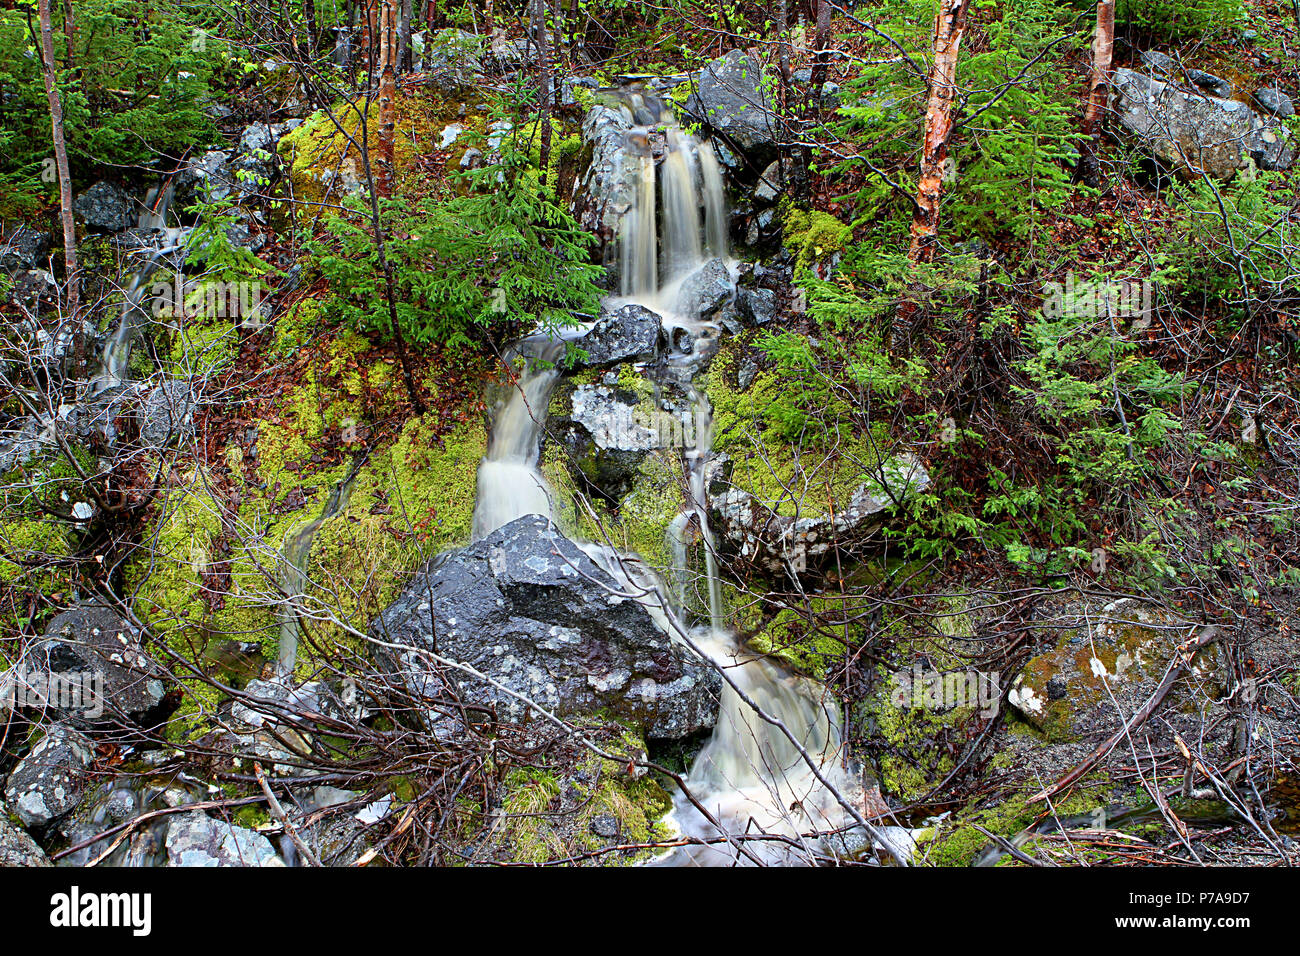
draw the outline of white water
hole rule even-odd
[[[841,829],[852,823],[845,800],[862,810],[860,782],[844,767],[839,704],[817,684],[743,651],[725,625],[721,584],[708,514],[706,471],[711,457],[712,419],[707,401],[688,383],[701,358],[695,349],[668,358],[695,406],[694,445],[682,449],[689,476],[690,503],[668,530],[669,550],[675,561],[669,611],[664,608],[658,579],[639,561],[601,545],[585,544],[584,550],[649,607],[669,632],[695,646],[725,672],[719,718],[712,738],[685,777],[689,791],[720,825],[720,830],[683,794],[677,797],[671,819],[683,835],[702,841],[669,854],[662,862],[680,865],[727,865],[735,862],[800,863],[825,850],[820,839],[803,835]],[[726,213],[722,179],[711,148],[679,129],[656,101],[631,93],[629,111],[647,106],[666,123],[664,158],[657,169],[649,146],[654,130],[643,128],[629,137],[628,149],[639,152],[641,175],[635,203],[624,217],[621,234],[622,297],[662,314],[665,327],[714,338],[719,330],[701,317],[683,313],[678,295],[681,282],[712,257],[727,258]],[[496,415],[490,449],[479,468],[474,530],[476,539],[525,514],[553,515],[553,496],[537,468],[540,436],[557,371],[536,361],[557,355],[556,345],[541,350],[533,339],[520,350],[531,355],[517,384]],[[688,631],[685,624],[694,604],[689,560],[692,542],[701,545],[705,609],[699,625]],[[771,834],[780,839],[746,841],[744,835]]]

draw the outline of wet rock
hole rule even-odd
[[[592,368],[628,361],[648,361],[655,357],[660,347],[662,335],[662,317],[653,311],[637,304],[626,304],[610,312],[603,306],[601,317],[591,330],[575,343],[587,352],[587,357],[583,364]]]
[[[4,792],[4,799],[25,827],[43,827],[67,814],[75,807],[86,784],[86,771],[94,761],[94,746],[87,737],[67,724],[58,723],[49,727],[45,735],[19,763],[8,778]]]
[[[0,269],[11,274],[21,271],[33,270],[47,264],[53,241],[51,234],[20,225],[10,231],[0,239]]]
[[[757,203],[768,205],[773,204],[785,190],[793,171],[791,163],[778,160],[768,165],[760,175],[759,181],[753,192],[753,198]]]
[[[684,315],[695,318],[709,318],[731,299],[734,292],[734,284],[724,260],[716,258],[709,261],[683,280],[679,288],[677,299],[677,309]]]
[[[618,837],[620,830],[618,819],[610,814],[598,814],[592,817],[589,825],[592,833],[607,840],[612,840]]]
[[[110,233],[119,232],[128,228],[134,220],[134,211],[131,196],[122,188],[114,184],[101,180],[77,197],[74,203],[74,211],[91,228]]]
[[[169,824],[166,840],[168,865],[174,867],[283,867],[284,863],[268,840],[256,832],[213,819],[200,812],[195,812],[180,816]]]
[[[664,391],[657,406],[652,397],[618,385],[614,378],[615,384],[590,384],[577,387],[571,395],[571,415],[554,420],[553,431],[567,450],[569,459],[576,470],[574,478],[616,501],[629,492],[647,453],[659,448],[680,446],[693,421],[688,404]]]
[[[193,389],[188,382],[169,378],[150,391],[144,403],[140,428],[140,436],[143,443],[152,448],[163,448],[192,438],[194,434],[194,414],[197,408],[197,399]]]
[[[233,185],[222,173],[231,157],[231,153],[223,150],[209,150],[193,161],[177,174],[175,182],[175,197],[183,204],[202,197],[206,194],[213,201],[220,201],[229,196]]]
[[[8,808],[0,802],[0,868],[9,867],[47,867],[53,864],[31,836],[8,821]]]
[[[741,289],[738,293],[739,310],[746,323],[752,326],[759,327],[769,324],[775,317],[777,312],[777,299],[775,291],[763,288]]]
[[[607,104],[598,103],[589,110],[583,121],[582,132],[583,142],[592,148],[592,159],[584,180],[578,215],[582,225],[605,241],[607,250],[611,252],[623,217],[633,205],[640,180],[640,157],[637,151],[628,148],[633,127],[632,117],[623,110]]]
[[[832,515],[796,517],[778,514],[766,503],[744,489],[734,488],[717,497],[712,503],[718,533],[740,557],[773,572],[800,571],[836,547],[877,533],[901,500],[925,490],[931,484],[928,473],[920,461],[910,454],[901,454],[884,462],[880,474],[862,483],[845,502],[841,502]]]
[[[627,588],[541,516],[528,514],[469,546],[440,556],[420,572],[408,588],[372,625],[372,633],[386,642],[433,650],[445,658],[469,664],[496,682],[561,716],[606,712],[640,727],[650,736],[677,738],[713,724],[719,680],[711,667],[671,641],[652,613],[657,608],[619,594]],[[529,710],[519,699],[466,674],[444,671],[445,679],[456,679],[462,699],[494,705],[504,719],[523,720]],[[395,661],[407,681],[429,692],[434,677],[415,652],[405,652]]]
[[[136,720],[144,719],[163,702],[166,690],[161,670],[142,650],[139,631],[113,608],[87,603],[62,612],[50,621],[41,640],[31,649],[23,676],[32,684],[37,676],[58,675],[64,686],[75,684],[83,688],[82,701],[59,701],[59,694],[49,693],[48,707],[78,722],[94,722],[100,718],[100,706],[106,720],[123,717]]]
[[[1292,99],[1280,89],[1266,87],[1256,90],[1253,96],[1254,102],[1267,114],[1283,118],[1288,118],[1295,115],[1295,109]]]
[[[1288,169],[1294,156],[1284,129],[1274,121],[1264,119],[1243,103],[1184,91],[1173,85],[1127,69],[1116,70],[1111,102],[1120,126],[1158,159],[1185,176],[1194,177],[1197,169],[1225,181],[1252,159],[1263,169]]]
[[[686,104],[686,111],[726,138],[736,147],[747,152],[776,146],[779,138],[780,122],[773,109],[769,91],[764,87],[762,67],[742,50],[736,50],[708,64],[702,70],[695,90]]]

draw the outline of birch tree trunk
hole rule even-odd
[[[376,176],[376,187],[381,198],[391,198],[393,184],[393,176],[395,128],[395,81],[396,61],[398,54],[397,34],[399,17],[398,0],[382,0],[379,16],[378,42],[379,46],[379,126],[378,131],[380,160]]]
[[[1095,186],[1099,180],[1098,154],[1102,132],[1102,122],[1109,92],[1113,58],[1115,11],[1114,0],[1098,0],[1096,33],[1093,46],[1093,57],[1088,98],[1081,130],[1087,138],[1082,142],[1078,178],[1082,181]]]
[[[966,23],[969,0],[940,0],[940,6],[936,16],[934,34],[934,58],[929,81],[929,96],[925,120],[923,147],[909,252],[909,258],[914,262],[932,261],[937,240],[944,171],[953,127],[952,109],[957,90],[955,80],[960,45]]]
[[[50,112],[55,160],[59,182],[61,215],[63,232],[66,294],[65,308],[74,328],[74,373],[78,379],[83,377],[85,369],[85,338],[80,319],[80,280],[78,264],[71,180],[64,135],[64,123],[61,100],[56,81],[57,71],[53,43],[53,32],[50,0],[38,0],[41,35],[44,80]]]

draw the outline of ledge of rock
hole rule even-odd
[[[880,475],[863,482],[833,515],[795,517],[778,514],[751,493],[741,488],[731,488],[713,501],[716,530],[736,551],[741,559],[751,561],[771,571],[800,570],[839,545],[873,534],[881,528],[898,502],[927,488],[930,483],[928,472],[919,460],[911,454],[901,454],[883,463]]]

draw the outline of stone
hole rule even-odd
[[[737,148],[746,152],[775,148],[780,138],[781,123],[773,108],[769,92],[763,84],[763,73],[760,65],[741,50],[735,50],[707,64],[701,72],[695,90],[687,101],[686,111],[725,138]]]
[[[284,863],[268,839],[256,832],[211,818],[200,812],[196,811],[179,816],[169,824],[166,839],[167,865],[173,867],[284,867]]]
[[[472,86],[485,75],[482,55],[484,44],[480,37],[459,29],[449,28],[435,32],[426,39],[423,61],[424,72],[431,74],[434,85],[444,92],[453,93]]]
[[[741,289],[738,293],[739,311],[746,323],[752,326],[760,327],[768,324],[775,318],[777,310],[777,300],[775,291],[763,288]]]
[[[586,351],[587,357],[581,364],[590,367],[597,367],[630,361],[649,361],[655,358],[660,348],[662,336],[662,319],[659,314],[638,304],[626,304],[610,312],[603,304],[600,320],[574,344]]]
[[[718,312],[734,295],[734,284],[726,264],[722,259],[716,258],[708,261],[684,279],[679,286],[676,305],[678,311],[683,315],[694,318],[709,318]]]
[[[1267,114],[1283,118],[1288,118],[1295,115],[1295,109],[1292,99],[1280,90],[1276,88],[1264,87],[1255,91],[1252,98],[1257,105]]]
[[[77,197],[74,203],[74,211],[90,228],[109,233],[120,232],[130,227],[135,217],[131,196],[122,188],[114,184],[101,180]]]
[[[521,695],[561,717],[593,714],[599,710],[635,725],[651,737],[678,738],[710,726],[716,718],[716,695],[721,683],[712,667],[671,639],[661,623],[663,611],[652,598],[634,599],[609,569],[620,570],[598,547],[590,550],[603,558],[601,565],[540,515],[525,515],[464,548],[442,554],[419,572],[404,592],[372,623],[371,634],[385,643],[432,651],[447,659],[469,665],[493,681],[495,685],[447,667],[435,674],[415,651],[384,651],[408,683],[429,694],[438,681],[455,680],[462,701],[495,706],[501,719],[523,721],[531,709],[513,694]]]
[[[589,825],[593,834],[608,840],[612,840],[618,837],[620,830],[618,819],[610,814],[598,814],[592,817]]]
[[[53,238],[50,233],[19,225],[4,235],[0,242],[0,269],[11,274],[22,271],[33,270],[43,265],[48,265],[48,259],[53,243]]]
[[[786,572],[791,568],[800,571],[838,545],[866,538],[878,532],[902,500],[925,490],[931,484],[928,472],[916,456],[904,453],[887,460],[880,468],[880,473],[859,485],[847,502],[839,502],[833,514],[798,517],[780,515],[746,489],[734,487],[715,498],[712,503],[716,531],[741,559],[776,573]]]
[[[113,608],[85,602],[59,614],[50,621],[41,640],[32,647],[27,657],[24,675],[30,684],[35,675],[53,674],[69,678],[88,675],[85,686],[87,707],[65,707],[54,693],[46,706],[77,722],[99,720],[95,705],[102,705],[104,719],[111,723],[123,717],[133,720],[143,720],[162,704],[166,691],[162,670],[142,651],[140,631]]]
[[[18,764],[8,778],[3,797],[25,828],[44,827],[64,816],[75,808],[86,785],[86,772],[94,760],[94,747],[88,737],[67,724],[55,723],[47,729],[45,735]]]
[[[188,382],[169,378],[149,392],[144,403],[140,428],[140,436],[143,443],[151,448],[163,448],[192,438],[194,434],[194,414],[197,409],[197,400],[194,391]]]
[[[1285,130],[1255,113],[1244,103],[1185,91],[1132,70],[1122,68],[1115,71],[1111,103],[1120,127],[1157,158],[1187,178],[1195,178],[1199,169],[1216,179],[1227,180],[1252,160],[1265,169],[1288,168],[1293,158]]]
[[[634,203],[641,176],[640,151],[628,148],[633,128],[632,117],[622,109],[605,103],[597,103],[587,112],[582,125],[582,140],[592,151],[592,158],[584,179],[578,215],[583,226],[605,241],[607,250],[612,251],[623,217]]]
[[[655,449],[680,446],[693,422],[689,404],[666,387],[661,391],[657,405],[653,398],[619,386],[617,378],[611,372],[612,382],[577,386],[570,397],[571,415],[553,420],[552,431],[565,448],[575,479],[615,501],[628,493],[647,454]]]
[[[8,819],[9,813],[8,808],[0,802],[0,868],[16,867],[48,867],[53,865],[44,852],[30,835],[12,824]]]
[[[1225,99],[1231,97],[1233,90],[1231,81],[1202,70],[1188,67],[1184,72],[1188,80],[1197,87],[1204,90],[1213,96]]]
[[[762,172],[758,183],[753,192],[753,196],[756,202],[769,205],[775,202],[784,191],[789,175],[789,164],[777,160],[768,165]]]
[[[1124,599],[1063,617],[1051,631],[1058,636],[1056,644],[1031,659],[1013,682],[1006,699],[1018,716],[1053,743],[1096,738],[1119,729],[1121,715],[1129,716],[1145,703],[1163,678],[1178,645],[1194,633],[1194,629],[1165,612],[1145,608],[1132,599]],[[1224,681],[1216,644],[1199,650],[1181,687],[1176,685],[1161,712],[1167,720],[1178,720],[1194,685],[1206,693]],[[1146,731],[1153,731],[1162,721],[1150,721]]]

